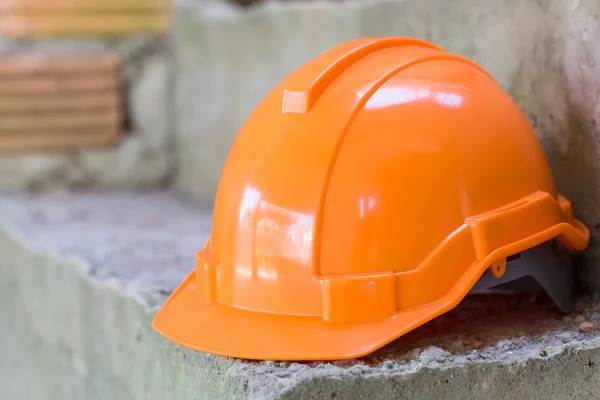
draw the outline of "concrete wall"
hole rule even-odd
[[[38,190],[90,187],[101,188],[142,187],[163,185],[172,175],[175,165],[171,108],[170,51],[167,37],[136,37],[119,40],[66,39],[39,41],[26,41],[0,40],[0,57],[7,54],[95,54],[115,50],[121,57],[125,106],[130,122],[121,142],[110,147],[44,152],[20,152],[0,153],[0,190],[15,190],[19,189]]]
[[[201,8],[202,2],[184,2],[180,8],[175,26],[174,54],[176,59],[178,176],[176,187],[201,199],[212,199],[229,146],[247,116],[262,98],[288,73],[324,51],[346,40],[367,35],[402,35],[419,37],[441,45],[449,50],[473,59],[488,69],[528,115],[546,151],[560,191],[572,201],[576,212],[592,230],[594,240],[600,231],[599,183],[600,163],[600,45],[600,2],[593,0],[515,0],[493,1],[467,0],[443,1],[438,0],[364,1],[340,2],[271,2],[245,10],[217,3]]]

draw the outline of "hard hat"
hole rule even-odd
[[[196,350],[233,357],[268,360],[328,360],[361,357],[455,307],[468,293],[506,282],[506,278],[532,275],[565,308],[569,308],[567,291],[560,289],[569,273],[551,248],[556,241],[572,251],[586,249],[590,231],[573,217],[569,201],[558,195],[540,143],[523,113],[487,72],[474,63],[427,42],[410,38],[384,37],[353,40],[333,48],[289,75],[261,102],[245,122],[231,148],[217,189],[211,235],[204,249],[198,252],[196,268],[177,288],[154,318],[153,326],[167,338]]]

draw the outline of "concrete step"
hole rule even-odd
[[[193,266],[195,251],[203,245],[209,233],[211,210],[172,192],[133,192],[91,193],[0,196],[0,360],[0,397],[8,399],[338,399],[590,399],[599,397],[600,333],[580,330],[581,322],[600,323],[600,311],[591,299],[566,316],[559,313],[545,296],[469,296],[457,309],[364,358],[346,361],[294,363],[237,360],[195,352],[168,342],[150,327],[152,315]]]

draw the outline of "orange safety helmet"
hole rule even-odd
[[[485,273],[501,282],[506,269],[507,258],[556,239],[569,250],[584,250],[589,242],[589,230],[573,217],[569,201],[558,195],[542,149],[524,114],[488,73],[476,64],[422,40],[390,37],[352,40],[331,49],[289,75],[258,106],[249,117],[232,146],[217,191],[211,236],[205,248],[197,253],[197,267],[174,292],[155,317],[153,325],[164,336],[187,347],[219,355],[262,360],[325,360],[355,358],[369,353],[455,307]]]

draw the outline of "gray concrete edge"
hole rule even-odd
[[[36,251],[14,230],[3,226],[0,230],[0,320],[4,326],[0,349],[0,381],[2,385],[1,397],[37,399],[63,398],[182,399],[233,399],[242,398],[243,383],[229,371],[234,360],[194,352],[168,342],[152,329],[151,320],[154,310],[146,307],[140,295],[122,292],[118,282],[99,281],[88,274],[89,266],[78,258],[47,251]]]

